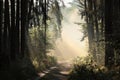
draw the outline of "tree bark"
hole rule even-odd
[[[10,22],[9,9],[9,0],[5,0],[5,7],[4,20],[4,26],[3,39],[3,45],[4,43],[3,48],[3,56],[4,54],[3,58],[5,59],[3,59],[5,63],[4,64],[8,65],[9,63],[9,59],[10,55],[8,54],[10,54],[9,47],[10,47],[9,42],[9,32]]]
[[[25,51],[26,41],[25,37],[26,33],[26,28],[27,24],[26,24],[28,12],[28,0],[21,0],[21,57],[24,57]]]
[[[0,66],[2,66],[1,62],[2,64],[2,53],[3,55],[2,50],[3,52],[2,45],[2,34],[3,22],[3,0],[1,0],[0,3]]]
[[[16,50],[16,43],[15,45],[16,41],[16,37],[15,34],[16,36],[16,32],[15,28],[16,30],[15,20],[16,16],[15,18],[15,12],[16,14],[15,9],[15,0],[11,0],[11,59],[13,62],[16,58],[16,53],[17,55]]]
[[[19,13],[20,8],[19,3],[20,0],[17,0],[17,4],[16,8],[17,6],[16,10],[17,8],[16,13],[16,27],[15,28],[16,32],[15,36],[16,40],[16,48],[15,52],[19,57],[20,55],[20,51],[18,50],[20,50],[19,46],[20,48],[19,42],[19,38],[20,40],[19,35],[19,29],[20,23],[19,18],[20,20],[20,13],[19,15],[20,11]]]
[[[110,1],[105,0],[105,44],[106,42],[105,47],[105,67],[106,65],[109,69],[113,64],[114,66],[114,53],[113,48],[111,44],[113,41],[112,42],[113,34],[113,29],[112,20],[113,16],[112,15],[113,11],[112,10],[112,5],[113,7],[112,2],[114,0],[108,0]]]
[[[2,54],[2,33],[3,21],[3,0],[1,0],[0,3],[0,54]]]

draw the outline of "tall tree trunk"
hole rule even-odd
[[[92,0],[85,0],[85,7],[86,15],[87,29],[88,35],[89,47],[90,54],[91,52],[94,57],[96,61],[95,54],[96,56],[96,54],[94,46],[94,27],[93,16],[92,11],[93,13],[93,4]]]
[[[47,42],[46,40],[47,36],[47,31],[46,33],[47,29],[47,22],[46,24],[47,15],[46,8],[47,10],[46,3],[47,5],[46,1],[47,0],[45,0],[44,7],[45,8],[44,11],[44,23],[45,27],[44,30],[45,28],[44,37],[44,46],[45,44],[44,49],[44,54],[46,54],[46,50]]]
[[[105,47],[105,67],[106,65],[109,69],[114,63],[114,55],[113,48],[111,44],[113,36],[112,37],[113,33],[113,30],[112,27],[113,29],[112,20],[113,15],[112,17],[113,10],[112,12],[112,5],[113,7],[112,2],[114,0],[108,0],[110,1],[105,0],[105,44],[106,42]]]
[[[30,0],[21,0],[21,57],[24,57],[25,51],[26,41],[25,37],[26,33],[26,28],[27,24],[26,24],[28,12],[28,1]]]
[[[17,0],[17,4],[16,8],[17,6],[16,10],[17,8],[16,13],[16,27],[15,28],[16,32],[15,36],[16,40],[16,51],[15,49],[16,54],[20,56],[20,55],[19,48],[20,50],[19,46],[20,48],[19,43],[19,29],[20,23],[19,25],[20,13],[19,15],[20,11],[19,13],[20,8],[19,5],[20,7],[19,2],[21,0]]]
[[[15,18],[15,12],[16,14],[15,9],[15,0],[11,0],[11,60],[13,60],[13,62],[16,58],[16,53],[17,55],[15,48],[16,50],[16,46],[15,42],[16,44],[16,39],[15,34],[16,36],[16,32],[15,28],[16,30],[15,20],[16,16]]]
[[[3,58],[5,59],[3,59],[5,63],[5,64],[9,64],[9,56],[10,58],[9,54],[9,50],[8,52],[9,49],[7,48],[11,47],[9,45],[9,38],[8,40],[9,35],[8,30],[10,29],[8,29],[10,26],[10,22],[9,9],[9,0],[5,0],[5,8],[4,21],[4,27],[3,40],[4,48],[3,46],[4,50],[3,48],[3,53],[4,57]]]
[[[99,54],[100,56],[99,51],[99,27],[98,23],[97,10],[97,4],[96,0],[93,2],[94,8],[94,20],[96,21],[94,21],[96,32],[96,53],[95,57],[96,55],[96,59],[99,65],[99,63],[100,63],[98,58],[100,57]]]
[[[105,20],[104,15],[105,10],[104,7],[105,9],[105,4],[104,0],[101,0],[101,12],[102,10],[101,17],[101,37],[104,37],[104,26],[105,28],[104,23],[105,25],[104,21],[105,22],[104,18]]]
[[[0,0],[0,66],[2,66],[1,62],[2,60],[1,61],[2,57],[2,53],[3,55],[2,50],[2,33],[3,21],[3,0]]]
[[[0,55],[2,52],[2,29],[3,25],[2,27],[3,22],[2,24],[3,20],[3,0],[1,0],[0,3]]]
[[[93,16],[89,14],[88,10],[89,8],[89,11],[92,11],[92,6],[90,2],[87,2],[87,0],[84,1],[86,2],[84,2],[85,4],[86,18],[87,26],[88,34],[89,48],[89,50],[92,46],[92,43],[94,38],[94,34],[93,21]],[[89,1],[91,0],[88,0]],[[88,4],[90,5],[87,5]]]
[[[114,52],[115,56],[115,65],[120,66],[120,9],[119,4],[120,6],[120,1],[118,0],[113,0],[113,14],[114,20],[113,18],[114,30],[114,38],[115,46],[114,44],[115,52],[115,54]]]

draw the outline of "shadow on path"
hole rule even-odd
[[[39,73],[39,74],[41,78],[41,79],[38,80],[67,80],[68,79],[68,75],[70,70],[70,67],[65,65],[65,63],[60,63],[60,64],[54,67],[52,67],[48,70],[43,72],[44,73]]]

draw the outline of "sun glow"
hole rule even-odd
[[[79,56],[82,57],[84,57],[88,55],[88,48],[87,39],[86,39],[83,41],[82,42],[80,41],[83,36],[83,33],[81,32],[82,26],[75,24],[73,23],[78,22],[83,22],[85,21],[81,20],[80,15],[78,15],[78,11],[77,9],[73,9],[72,12],[68,13],[64,11],[63,15],[64,17],[62,24],[62,38],[57,40],[56,43],[57,47],[56,45],[55,56],[59,59],[57,60],[64,61],[70,61]],[[66,20],[67,18],[67,22]]]
[[[74,0],[64,0],[65,5],[68,7],[69,7],[72,5],[68,4]]]

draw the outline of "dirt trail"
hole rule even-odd
[[[43,72],[45,73],[39,73],[39,74],[41,78],[41,79],[38,80],[67,80],[68,79],[68,75],[70,71],[70,67],[71,68],[69,63],[63,62],[62,62],[60,63],[56,66],[55,67],[51,67],[49,70],[45,71]]]

